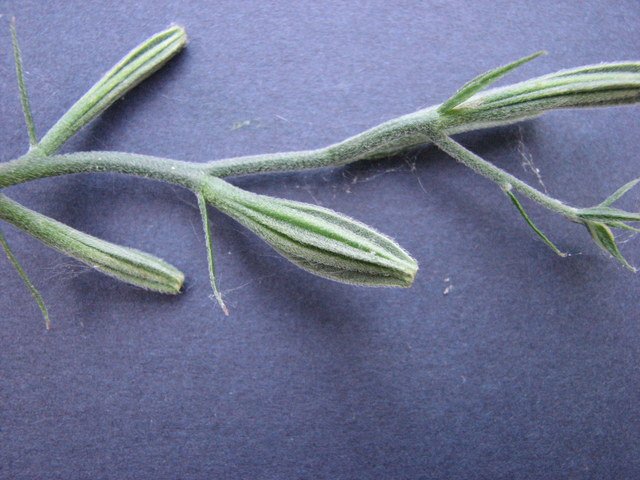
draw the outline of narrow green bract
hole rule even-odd
[[[20,93],[20,98],[29,137],[29,142],[31,148],[37,144],[37,136],[32,114],[25,81],[24,74],[21,51],[19,45],[15,23],[15,17],[11,22],[10,27],[11,31],[15,65],[19,91]]]
[[[210,282],[214,296],[225,315],[229,315],[229,312],[223,300],[218,284],[215,266],[215,259],[212,236],[206,202],[202,194],[198,192],[197,196],[198,206],[200,211],[205,237],[209,271]]]
[[[21,278],[39,307],[44,318],[45,326],[48,331],[51,327],[51,323],[48,311],[43,298],[40,292],[35,286],[22,266],[10,247],[2,231],[0,229],[0,243],[8,259],[18,274]]]
[[[459,89],[451,98],[440,105],[438,112],[445,113],[454,108],[471,97],[478,92],[484,89],[508,73],[546,53],[542,50],[531,55],[522,58],[509,64],[495,69],[480,75],[469,82]]]
[[[524,208],[521,204],[518,199],[512,191],[508,188],[504,188],[505,193],[510,199],[516,208],[527,224],[545,244],[551,248],[558,256],[566,258],[567,254],[561,251],[537,226],[529,216]]]

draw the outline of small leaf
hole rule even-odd
[[[2,231],[0,229],[0,243],[8,258],[30,292],[41,311],[45,321],[46,330],[50,330],[51,326],[51,322],[49,316],[44,300],[38,289],[34,286],[29,277],[13,253]]]
[[[504,188],[503,190],[508,197],[509,197],[516,208],[526,222],[532,229],[542,240],[545,244],[551,248],[556,254],[562,257],[566,257],[567,254],[559,250],[557,246],[536,226],[528,215],[519,201],[512,191],[508,189]]]
[[[596,244],[615,258],[624,266],[631,271],[636,272],[636,268],[631,265],[622,255],[618,247],[613,234],[608,226],[602,223],[589,221],[585,221],[584,223]]]
[[[601,221],[605,223],[609,223],[612,221],[623,221],[640,222],[640,213],[628,212],[617,208],[596,206],[591,208],[581,209],[576,212],[577,216],[582,219],[587,220]]]
[[[622,230],[631,231],[638,233],[640,233],[640,228],[637,228],[618,221],[608,221],[607,225],[612,228],[618,228]]]
[[[197,198],[203,226],[205,237],[208,260],[209,274],[211,286],[213,290],[214,296],[219,304],[225,315],[228,316],[229,312],[222,298],[221,292],[218,287],[215,269],[215,260],[211,233],[207,208],[207,205],[203,196],[201,193],[197,193]]]
[[[442,104],[437,110],[441,113],[445,113],[471,97],[479,91],[484,89],[511,71],[532,60],[546,53],[545,51],[540,51],[522,58],[505,66],[499,67],[476,77],[458,90],[455,94]]]
[[[620,198],[631,189],[640,181],[640,177],[629,182],[621,187],[609,197],[599,204],[599,206],[604,207],[608,207]]]
[[[38,144],[35,126],[33,119],[24,76],[21,52],[19,46],[15,22],[15,18],[13,18],[10,25],[16,71],[21,102],[29,137],[30,145],[32,147]]]

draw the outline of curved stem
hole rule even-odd
[[[296,171],[310,169],[341,166],[358,161],[388,157],[408,149],[431,143],[429,136],[432,131],[439,131],[448,135],[492,127],[512,124],[522,120],[535,117],[540,113],[517,115],[487,115],[486,112],[461,114],[457,112],[453,114],[449,112],[445,114],[438,112],[440,104],[425,109],[395,118],[334,144],[319,149],[246,156],[224,159],[206,163],[205,169],[208,174],[221,177],[271,172]]]
[[[446,135],[438,132],[434,132],[431,138],[435,145],[454,158],[479,174],[493,181],[502,187],[508,190],[512,188],[522,193],[541,205],[554,212],[562,215],[572,220],[577,220],[577,210],[550,196],[532,187],[505,171],[499,168],[470,151]]]
[[[309,169],[343,165],[360,160],[388,155],[411,146],[433,142],[444,151],[478,173],[494,181],[502,187],[512,187],[549,209],[571,219],[575,218],[575,209],[531,187],[527,184],[469,151],[448,136],[452,132],[458,132],[478,125],[468,123],[460,124],[450,117],[438,114],[436,106],[391,120],[343,141],[320,149],[231,158],[205,163],[188,162],[123,152],[82,152],[44,157],[28,154],[15,160],[0,165],[0,188],[6,187],[46,177],[80,173],[113,172],[149,178],[176,184],[197,192],[208,178],[269,172]]]
[[[0,165],[0,188],[6,187],[45,177],[79,173],[104,172],[114,172],[155,179],[183,186],[195,192],[200,192],[209,178],[272,172],[292,171],[345,165],[356,161],[388,156],[411,147],[433,143],[465,165],[507,189],[514,188],[543,206],[572,220],[577,220],[577,210],[533,188],[517,178],[471,152],[450,138],[450,134],[498,125],[510,124],[535,113],[535,111],[502,113],[488,115],[482,111],[456,111],[440,112],[438,105],[390,120],[345,140],[319,149],[237,157],[203,163],[189,162],[121,152],[82,152],[63,155],[41,156],[29,153],[15,160]]]
[[[341,166],[357,161],[385,157],[406,149],[429,143],[428,133],[438,129],[448,134],[472,130],[500,124],[508,124],[514,121],[492,122],[474,121],[466,117],[441,116],[437,111],[438,105],[393,119],[340,142],[318,149],[236,157],[202,163],[181,161],[146,155],[118,152],[80,152],[62,155],[51,155],[44,157],[32,153],[0,165],[0,188],[6,187],[46,177],[78,173],[113,172],[156,179],[184,186],[194,191],[204,175],[222,177],[272,172],[278,172]]]
[[[203,177],[207,175],[204,165],[193,162],[180,161],[151,156],[119,152],[80,152],[63,155],[56,155],[44,157],[26,155],[15,160],[0,164],[0,188],[7,187],[47,177],[83,173],[112,172],[154,179],[180,185],[193,190],[197,189]]]
[[[184,186],[193,190],[197,188],[204,175],[221,177],[269,172],[300,170],[344,165],[360,160],[386,156],[403,149],[426,143],[425,132],[434,128],[441,120],[434,107],[391,120],[338,143],[320,149],[238,157],[203,163],[188,162],[143,155],[120,152],[81,152],[63,155],[52,155],[44,157],[30,154],[0,165],[0,188],[6,187],[45,177],[79,173],[102,172],[114,172],[157,179]]]
[[[283,171],[288,171],[341,166],[361,160],[389,156],[402,150],[429,142],[423,132],[433,128],[441,122],[441,117],[437,112],[437,107],[432,107],[390,120],[340,142],[319,149],[237,157],[210,162],[206,164],[206,171],[211,175],[222,177],[236,175]]]

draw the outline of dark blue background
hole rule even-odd
[[[600,253],[585,231],[526,203],[538,223],[572,257],[559,259],[535,237],[499,190],[432,147],[390,159],[336,170],[239,178],[233,182],[250,190],[320,204],[360,219],[397,238],[422,264],[414,287],[408,290],[369,290],[328,282],[294,268],[236,223],[212,210],[221,285],[232,314],[226,319],[210,298],[204,246],[194,196],[176,187],[115,175],[85,175],[39,181],[7,190],[11,197],[89,233],[160,255],[187,272],[187,292],[175,298],[152,294],[118,283],[47,249],[9,226],[5,228],[9,240],[48,302],[55,328],[47,333],[35,304],[5,260],[0,281],[0,478],[640,478],[640,279]],[[23,154],[27,141],[14,77],[7,18],[16,15],[35,118],[40,135],[113,63],[144,38],[174,22],[186,26],[191,42],[179,58],[116,105],[66,146],[64,151],[94,149],[122,150],[200,161],[235,155],[320,147],[388,119],[439,102],[474,75],[542,48],[551,53],[509,76],[508,82],[587,63],[639,58],[640,2],[622,1],[237,2],[105,1],[48,2],[16,0],[0,3],[0,148],[2,160]],[[463,144],[540,188],[537,177],[523,167],[524,157],[531,158],[550,193],[579,206],[591,206],[640,173],[637,107],[559,112],[516,126],[460,135]],[[640,263],[638,239],[622,245],[631,261]],[[626,201],[627,208],[639,207],[636,191]]]

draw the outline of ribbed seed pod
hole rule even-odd
[[[154,35],[136,47],[114,66],[83,96],[63,115],[34,148],[40,155],[49,155],[55,152],[73,135],[125,94],[160,68],[181,50],[187,44],[187,36],[183,27],[173,26]]]
[[[469,82],[438,108],[443,117],[441,121],[442,127],[447,128],[449,133],[455,133],[459,126],[466,125],[465,130],[471,125],[478,128],[511,123],[527,118],[534,117],[552,109],[598,107],[638,103],[640,99],[640,62],[625,62],[596,64],[560,71],[503,87],[485,89],[491,84],[507,73],[536,58],[545,52],[539,52],[488,72],[477,77]]]
[[[362,223],[328,209],[304,203],[255,194],[236,187],[219,178],[210,178],[204,187],[203,195],[206,200],[251,230],[268,243],[279,253],[301,268],[317,275],[344,283],[367,286],[410,287],[418,268],[417,262],[393,240]]]
[[[184,274],[174,267],[158,258],[140,251],[108,242],[76,230],[62,223],[33,211],[11,200],[4,195],[0,195],[0,218],[25,231],[47,245],[96,269],[119,280],[153,291],[169,294],[176,294],[180,292],[184,281]]]

